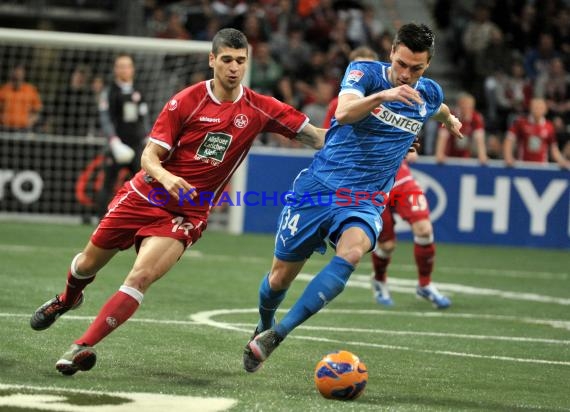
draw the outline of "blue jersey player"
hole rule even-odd
[[[420,129],[430,117],[444,124],[454,136],[460,137],[460,122],[443,102],[443,92],[437,83],[421,76],[429,66],[434,50],[434,35],[426,25],[406,24],[401,27],[394,39],[390,56],[391,63],[368,61],[354,61],[348,67],[342,82],[336,112],[326,136],[324,147],[318,152],[309,168],[300,172],[294,181],[288,201],[279,218],[273,263],[270,271],[262,280],[259,291],[259,306],[260,320],[244,351],[243,364],[246,371],[255,372],[289,333],[341,293],[347,281],[362,257],[372,249],[382,228],[381,215],[386,194],[391,190],[396,173]],[[314,250],[324,254],[327,240],[335,248],[336,254],[326,266],[311,280],[300,297],[280,322],[276,323],[274,316],[290,285]]]

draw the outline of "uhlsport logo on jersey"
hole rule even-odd
[[[396,113],[392,111],[385,106],[381,105],[371,111],[371,114],[379,120],[385,123],[407,132],[415,134],[419,133],[423,125],[422,123],[418,121]]]

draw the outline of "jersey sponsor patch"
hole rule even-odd
[[[364,74],[365,73],[359,70],[351,70],[348,75],[346,81],[347,82],[351,82],[353,83],[358,82],[363,76]]]
[[[168,110],[171,111],[176,110],[178,103],[176,99],[171,99],[168,104]]]
[[[216,166],[222,162],[229,147],[232,140],[232,136],[228,134],[219,132],[208,132],[197,152],[195,158]]]
[[[418,121],[396,113],[387,108],[382,104],[371,111],[372,115],[384,123],[388,124],[397,128],[401,130],[416,134],[422,129],[423,123]]]

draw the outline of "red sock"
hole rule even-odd
[[[123,285],[105,304],[101,309],[96,318],[83,335],[83,336],[76,340],[75,343],[93,346],[99,342],[133,315],[138,308],[142,299],[143,294],[137,290]]]
[[[419,286],[423,287],[428,285],[431,281],[431,276],[433,269],[435,254],[435,245],[432,243],[425,245],[420,245],[416,243],[414,245],[414,254],[418,270],[418,274]]]
[[[72,306],[78,299],[85,287],[92,282],[95,278],[95,276],[80,278],[73,276],[71,268],[68,272],[67,277],[66,287],[64,291],[60,296],[60,300],[64,305],[68,306]]]
[[[374,251],[371,253],[374,272],[374,276],[375,280],[382,282],[386,282],[387,276],[387,267],[391,261],[391,257],[379,257]]]

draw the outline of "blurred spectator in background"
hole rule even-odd
[[[53,133],[74,136],[86,136],[89,134],[94,135],[98,118],[96,102],[90,83],[90,79],[91,73],[89,67],[84,65],[78,65],[71,74],[69,82],[64,89],[57,93],[52,109]]]
[[[562,53],[565,66],[570,68],[570,5],[567,6],[559,9],[554,17],[554,22],[553,33],[556,49]]]
[[[553,122],[555,130],[556,138],[558,146],[562,154],[565,159],[570,159],[570,124],[564,122],[562,118],[557,116],[553,118]]]
[[[362,19],[364,27],[365,32],[367,36],[367,44],[372,44],[374,40],[387,31],[384,25],[379,18],[377,18],[375,10],[373,6],[369,5],[365,5],[363,9],[363,14]]]
[[[10,77],[7,83],[0,87],[0,127],[5,130],[18,131],[24,131],[31,130],[38,121],[42,107],[42,102],[39,93],[35,86],[25,81],[26,71],[24,64],[18,64],[10,70]]]
[[[153,37],[159,37],[162,33],[166,31],[168,24],[168,19],[166,11],[162,8],[156,6],[152,11],[150,16],[147,20],[146,25],[146,31],[148,36]]]
[[[143,95],[137,88],[134,82],[135,78],[135,67],[132,57],[127,54],[120,54],[115,58],[113,71],[115,80],[101,93],[98,106],[102,130],[109,141],[109,147],[105,154],[104,172],[105,176],[103,186],[98,195],[97,210],[99,217],[103,217],[107,210],[107,205],[127,176],[118,181],[120,171],[126,167],[133,176],[140,168],[140,159],[145,142],[146,135],[150,128],[148,113],[148,107]]]
[[[509,129],[505,138],[504,147],[504,159],[507,166],[513,166],[515,162],[515,158],[513,155],[513,149],[516,144],[517,160],[548,163],[548,151],[551,157],[560,167],[570,169],[570,161],[564,158],[560,151],[556,140],[555,129],[553,123],[546,119],[547,107],[545,100],[540,98],[532,98],[530,105],[530,115],[518,117]]]
[[[242,30],[247,37],[250,45],[254,50],[260,43],[264,43],[268,42],[270,36],[269,33],[269,29],[266,24],[261,15],[253,14],[247,14],[243,20],[243,25]]]
[[[378,61],[389,61],[390,52],[392,48],[393,38],[392,34],[388,31],[385,31],[375,38],[372,46],[374,50],[379,56]]]
[[[453,113],[461,121],[462,125],[460,130],[463,135],[462,139],[452,137],[446,128],[441,127],[438,132],[438,136],[436,146],[436,159],[438,163],[444,163],[447,157],[471,158],[473,146],[477,151],[477,156],[481,164],[485,164],[488,160],[486,151],[485,136],[485,125],[483,117],[479,112],[475,110],[475,98],[470,94],[466,93],[462,93],[458,96],[457,105]]]
[[[561,58],[556,57],[551,60],[547,72],[540,75],[535,84],[535,97],[543,97],[546,101],[548,110],[548,114],[552,117],[561,117],[566,123],[570,123],[570,75],[566,69]]]
[[[541,33],[539,36],[537,45],[526,52],[524,56],[524,61],[525,71],[528,77],[533,81],[542,75],[547,74],[551,60],[557,57],[560,57],[560,53],[554,48],[554,40],[551,34],[547,33]]]
[[[485,66],[485,53],[491,44],[493,33],[501,30],[490,20],[490,12],[488,6],[481,4],[475,7],[474,13],[472,18],[468,23],[463,34],[463,48],[466,54],[463,73],[464,79],[464,86],[474,95],[477,100],[483,100],[484,96],[483,89],[485,73],[481,71]]]
[[[533,4],[527,2],[514,17],[511,32],[511,40],[510,45],[520,53],[523,54],[533,45],[537,36],[538,32],[536,24],[536,10]]]
[[[312,102],[303,106],[302,111],[309,117],[311,124],[320,127],[324,122],[329,104],[333,97],[333,86],[323,78],[320,77],[316,79],[314,98]]]
[[[275,96],[278,84],[283,75],[283,67],[271,56],[269,44],[265,42],[261,42],[253,50],[253,54],[251,62],[251,68],[250,85],[253,90],[263,94],[267,94]]]
[[[487,108],[486,112],[489,125],[489,130],[494,133],[503,133],[514,119],[527,111],[533,92],[533,88],[532,84],[525,74],[524,67],[521,61],[516,60],[512,62],[508,72],[499,71],[488,77],[485,82],[485,91],[487,99]]]
[[[190,34],[186,29],[184,23],[184,17],[180,14],[176,12],[171,12],[168,17],[166,26],[164,30],[157,33],[157,37],[170,39],[189,40],[190,38]]]
[[[221,26],[227,27],[232,26],[236,26],[238,21],[245,16],[248,10],[248,2],[241,0],[215,0],[210,3],[210,6],[214,14],[220,21]]]

